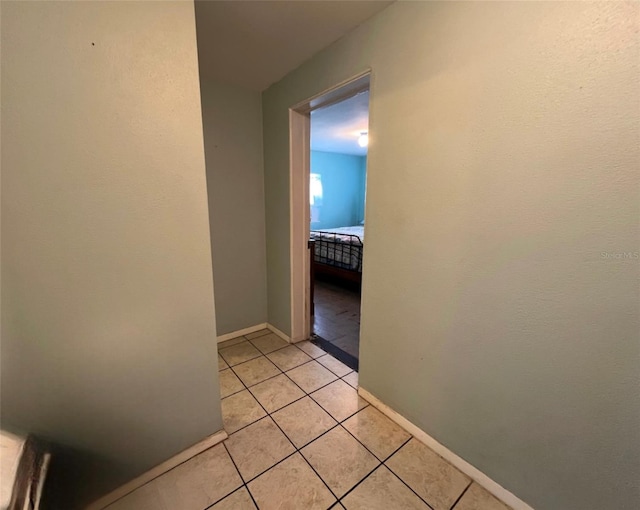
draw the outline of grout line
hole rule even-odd
[[[344,498],[346,497],[360,485],[367,479],[377,470],[383,465],[380,461],[378,463],[374,469],[373,469],[369,472],[360,480],[344,494],[340,497],[338,501],[341,503]]]
[[[307,391],[303,388],[290,377],[287,373],[288,372],[284,372],[284,375],[288,377],[287,378],[303,392],[305,396],[309,396],[308,395]],[[292,403],[288,404],[282,408],[286,407],[289,405],[290,405],[294,402],[290,402]],[[300,367],[295,367],[298,368]]]
[[[246,387],[243,387],[243,389],[236,391],[227,395],[223,397],[221,397],[221,400],[227,399],[228,398],[247,389]]]
[[[300,455],[310,467],[334,497],[338,500],[338,498],[324,480],[317,472],[305,457],[291,440],[282,429],[279,425],[272,417],[270,413],[266,410],[262,404],[258,400],[258,403],[263,409],[267,414],[266,419],[268,417],[276,426],[287,440],[294,447],[294,451],[290,454],[251,479],[245,482],[245,484],[249,483],[290,457],[297,453],[301,454]],[[241,480],[245,480],[244,479],[240,473]],[[254,423],[261,420],[256,420]]]
[[[337,427],[342,425],[342,423],[350,418],[370,405],[368,401],[366,406],[358,410],[341,421],[337,420],[312,397],[311,394],[304,390],[283,371],[274,364],[280,373],[266,379],[251,386],[247,386],[233,369],[235,367],[247,362],[263,357],[268,358],[263,353],[262,355],[231,366],[230,364],[228,367],[217,371],[220,372],[223,370],[231,370],[241,383],[243,387],[243,389],[221,398],[223,400],[246,390],[258,404],[265,411],[266,415],[255,420],[229,434],[229,437],[234,434],[252,425],[265,418],[270,418],[291,444],[293,445],[294,451],[270,467],[249,480],[245,482],[243,477],[238,468],[226,445],[228,439],[221,442],[242,482],[240,486],[221,498],[217,500],[204,509],[207,510],[244,487],[249,494],[256,508],[259,508],[254,498],[249,489],[248,484],[260,476],[297,453],[301,456],[327,488],[336,499],[336,501],[331,508],[336,507],[342,498],[338,498],[337,496],[306,458],[302,453],[301,450]],[[305,398],[308,397],[333,419],[337,423],[315,438],[309,441],[299,448],[294,444],[277,422],[273,419],[272,414],[277,412]],[[271,413],[270,414],[249,389],[261,383],[279,376],[280,375],[284,375],[303,392],[303,396],[276,410]],[[363,481],[370,476],[373,471],[383,465],[383,461],[370,473],[369,473],[357,484],[341,497],[345,496],[352,490]],[[312,393],[317,391],[337,381],[343,379],[335,374],[337,378],[318,388],[313,390]],[[355,438],[359,443],[369,451],[367,447],[356,438],[343,426],[342,428]],[[171,471],[181,465],[191,460],[192,459],[186,459],[185,461],[175,466],[167,472]],[[316,358],[312,358],[311,360],[289,370],[292,370],[298,367],[316,360]],[[411,439],[409,439],[398,448],[398,451],[407,442]],[[328,370],[333,374],[328,368],[319,363],[324,368]],[[375,460],[379,460],[375,455],[374,456]],[[397,452],[397,450],[391,454],[391,456]],[[144,484],[150,483],[151,481]]]
[[[246,340],[254,347],[262,353],[262,355],[266,356],[266,355],[286,348],[294,344],[287,343],[285,346],[279,347],[268,352],[269,353],[264,353],[258,346],[254,344],[252,340],[251,340]],[[255,340],[259,340],[257,339],[262,338],[264,337],[259,337],[255,339],[252,339]],[[284,340],[280,339],[281,340],[284,342]]]
[[[222,443],[229,458],[234,466],[239,477],[243,484],[235,490],[228,494],[205,509],[206,510],[211,508],[219,502],[228,497],[235,492],[239,490],[243,487],[247,490],[256,508],[259,508],[238,468],[226,445],[226,440]]]
[[[294,451],[288,454],[283,458],[278,461],[268,468],[262,471],[256,475],[244,482],[246,486],[247,485],[255,480],[272,469],[285,461],[299,452],[295,448],[294,444]],[[244,479],[241,474],[242,481]],[[287,440],[289,438],[285,436]]]
[[[246,489],[254,505],[256,510],[259,510],[259,507],[256,501],[247,484],[243,484]]]
[[[411,487],[398,475],[393,471],[390,467],[383,463],[383,464],[395,478],[396,478],[406,487],[417,497],[418,497],[420,501],[424,502],[427,506],[428,508],[433,510],[433,507],[421,496]]]
[[[247,387],[247,389],[250,393],[254,399],[263,410],[266,414],[266,416],[263,416],[256,420],[233,432],[233,434],[250,426],[257,423],[262,420],[268,418],[272,421],[281,432],[284,436],[294,448],[293,452],[263,471],[259,473],[250,479],[245,481],[244,477],[242,475],[238,470],[239,474],[245,485],[246,485],[271,469],[298,452],[296,447],[289,438],[279,426],[271,416],[271,415],[261,403],[253,395]],[[229,451],[229,456],[233,459]],[[227,440],[232,436],[230,434]]]
[[[319,439],[330,431],[341,425],[341,423],[345,421],[362,410],[370,405],[366,400],[366,405],[362,408],[351,414],[345,418],[341,421],[336,420],[329,412],[325,409],[307,392],[302,388],[295,383],[292,379],[288,377],[286,372],[281,372],[286,376],[298,387],[299,387],[304,394],[303,396],[275,411],[274,413],[306,397],[311,398],[313,402],[314,402],[333,419],[336,421],[336,425],[332,426],[327,430],[301,447],[299,448],[294,444],[284,430],[280,426],[277,422],[267,410],[250,391],[249,387],[246,388],[264,411],[268,414],[254,421],[238,430],[233,432],[233,434],[268,417],[276,426],[293,447],[294,448],[294,452],[288,455],[268,468],[252,478],[246,481],[245,481],[241,474],[240,475],[241,479],[244,481],[245,485],[249,483],[268,471],[272,469],[276,466],[296,453],[299,453],[300,455],[305,461],[316,475],[322,482],[336,499],[338,503],[341,500],[338,497],[316,470],[305,457],[301,450],[315,441]],[[342,429],[347,431],[347,433],[353,436],[356,441],[364,447],[371,454],[378,464],[374,470],[378,468],[382,463],[373,453],[368,450],[365,445],[364,445],[347,430],[343,426]],[[317,389],[312,391],[315,392],[341,379],[335,373],[336,379]],[[369,472],[356,486],[363,480],[367,478],[373,471]],[[303,364],[311,363],[311,361],[316,361],[313,359]],[[327,367],[324,367],[332,373]],[[298,367],[293,367],[292,370]],[[349,385],[350,389],[352,387]],[[231,369],[234,367],[230,367]]]
[[[366,405],[339,421],[334,418],[332,414],[313,398],[312,394],[327,386],[336,382],[351,374],[352,372],[339,377],[329,369],[320,363],[317,363],[337,377],[335,379],[309,393],[301,387],[292,379],[288,376],[287,372],[316,360],[316,358],[312,358],[311,360],[289,370],[286,372],[276,366],[281,373],[264,380],[249,387],[238,377],[245,388],[263,410],[267,414],[233,432],[234,434],[264,419],[269,418],[276,426],[293,447],[294,451],[286,456],[282,459],[250,479],[245,481],[226,446],[226,439],[223,443],[237,471],[253,502],[257,505],[248,487],[248,484],[291,457],[298,452],[302,458],[337,500],[331,508],[337,506],[344,498],[373,474],[377,470],[382,466],[386,468],[422,501],[430,508],[433,508],[389,467],[385,463],[409,442],[413,437],[412,435],[406,440],[388,456],[381,460],[363,443],[342,424],[372,404],[363,399]],[[372,455],[378,465],[368,473],[357,483],[339,498],[304,455],[301,450],[318,440],[323,436],[338,427],[341,427]],[[308,397],[315,403],[337,423],[332,426],[321,434],[298,448],[271,415],[305,398]],[[297,387],[303,392],[303,396],[270,413],[258,400],[249,389],[255,386],[283,374]],[[455,505],[466,491],[471,484],[469,485],[456,501]],[[234,367],[240,365],[228,366],[235,374]],[[344,381],[350,388],[354,388],[345,381]],[[262,354],[262,357],[269,359],[266,355]],[[224,497],[227,497],[235,491]]]
[[[408,439],[407,439],[397,448],[381,462],[385,463],[386,462],[392,457],[403,447],[414,437],[411,434]]]
[[[233,367],[229,367],[243,385],[245,389],[240,391],[244,391],[246,390],[253,399],[260,405],[260,404],[257,400],[253,394],[246,385],[238,376],[238,375],[233,369]],[[258,421],[264,417],[261,417],[256,420],[252,421],[229,434],[229,437],[239,431]],[[224,416],[222,416],[223,422],[223,428],[224,426]],[[265,412],[267,412],[266,411],[263,406],[261,406]],[[239,391],[235,394],[240,393]],[[223,399],[221,399],[221,403]],[[228,398],[230,397],[225,397]]]
[[[356,370],[352,369],[345,364],[341,361],[333,356],[329,353],[325,353],[327,354],[320,356],[317,358],[315,358],[316,361],[321,358],[326,357],[324,356],[329,356],[349,369],[349,372],[341,376],[334,371],[329,367],[325,365],[319,361],[318,362],[328,370],[330,371],[340,379],[350,374]]]
[[[259,358],[259,357],[264,356],[260,353],[258,355],[238,363],[234,363],[233,365],[223,357],[229,366],[229,368],[232,368],[233,366],[237,366]]]
[[[274,414],[288,407],[297,402],[298,402],[308,396],[306,393],[303,396],[296,399],[276,410],[269,414]]]
[[[331,426],[325,431],[320,434],[316,437],[308,441],[300,447],[297,449],[300,450],[300,451],[308,446],[328,433],[340,425],[337,421],[335,424]]]
[[[321,403],[316,400],[310,393],[309,397],[313,399],[319,406],[340,424],[341,424],[362,410],[371,405],[370,403],[363,399],[362,400],[367,404],[361,408],[358,408],[355,412],[348,415],[348,416],[341,420],[337,420],[327,409],[323,407]],[[350,385],[349,388],[353,389]]]
[[[243,381],[242,380],[239,375],[237,375],[246,388],[250,390],[252,388],[264,382],[268,381],[277,377],[283,374],[283,373],[276,365],[276,368],[278,368],[279,373],[276,374],[268,377],[265,379],[255,383],[248,385]]]
[[[381,463],[385,462],[384,461],[384,460],[379,459],[366,445],[353,434],[343,425],[344,421],[348,420],[350,418],[347,418],[347,419],[340,423],[340,426],[350,435],[369,452],[375,459]],[[356,412],[355,414],[350,417],[355,416]]]
[[[208,510],[212,508],[217,504],[228,497],[232,496],[234,494],[247,486],[243,483],[241,485],[223,497],[215,501],[209,505],[204,508],[204,510]]]
[[[322,482],[327,488],[332,496],[336,499],[336,503],[338,503],[340,499],[330,487],[320,474],[318,473],[314,467],[304,455],[302,452],[299,452],[301,456],[315,474]]]
[[[244,335],[240,335],[245,339],[250,341],[252,339],[247,338],[248,335],[252,335],[252,334],[265,331],[266,332],[253,338],[254,340],[268,335],[269,334],[274,333],[266,327],[265,328],[255,331],[252,333],[247,333]]]
[[[471,480],[467,486],[462,492],[460,495],[455,501],[451,507],[451,510],[453,510],[462,498],[467,491],[468,491],[471,486],[473,482],[473,480]]]
[[[340,378],[337,378],[317,388],[312,390],[311,392],[315,392],[337,381]],[[310,393],[308,392],[298,384],[288,375],[288,371],[283,373],[302,390],[305,394],[310,395]],[[290,370],[290,371],[298,368],[300,367],[293,367],[295,368]],[[334,376],[336,374],[330,373]],[[309,361],[308,363],[304,363],[306,364],[310,363]],[[316,360],[311,360],[314,361]],[[302,366],[304,365],[299,365]]]
[[[310,392],[308,392],[294,381],[291,377],[289,377],[288,373],[281,371],[281,374],[278,374],[260,382],[264,382],[268,380],[276,377],[283,374],[305,394],[302,397],[298,398],[276,410],[273,413],[277,412],[299,401],[308,396],[314,402],[324,411],[332,417],[337,423],[342,423],[336,419],[332,416],[330,412],[323,407],[312,397],[311,393],[314,393],[334,383],[339,380],[342,380],[342,378],[337,377],[333,380],[315,389]],[[241,381],[245,389],[248,390],[252,397],[257,401],[259,400],[255,396],[250,389],[262,383],[257,383],[251,386],[246,386],[242,380]],[[263,418],[262,417],[240,428],[233,432],[234,433],[245,428],[256,421]],[[367,401],[367,405],[347,417],[344,421],[348,419],[358,412],[366,407],[370,405]],[[350,388],[354,388],[345,381],[344,381]],[[289,369],[292,370],[298,368],[303,365]],[[262,405],[258,402],[265,411],[270,415]],[[241,390],[233,394],[234,395],[245,390]],[[307,362],[303,364],[311,363]],[[314,359],[310,361],[315,361]],[[332,373],[334,376],[336,375]],[[325,368],[327,367],[322,367]],[[235,370],[234,373],[235,375]],[[233,395],[228,395],[231,396]],[[229,397],[224,397],[227,398]]]
[[[413,439],[415,439],[413,435],[412,435],[382,463],[393,475],[422,501],[430,508],[434,508],[420,495],[406,482],[397,474],[393,470],[393,469],[385,463],[392,457],[409,442]]]

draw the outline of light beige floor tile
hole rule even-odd
[[[272,414],[272,417],[293,443],[296,447],[300,448],[319,436],[337,424],[338,423],[314,401],[308,396]]]
[[[232,368],[246,386],[252,386],[265,380],[281,373],[279,369],[264,356],[259,357],[235,366]]]
[[[362,398],[358,396],[357,391],[342,380],[338,380],[311,394],[311,397],[317,402],[335,419],[340,422],[347,418],[368,405]]]
[[[472,483],[455,507],[455,510],[510,510],[510,507],[500,501],[483,488],[476,483]]]
[[[470,479],[451,465],[422,443],[413,438],[387,461],[386,465],[430,505],[435,510],[449,510],[453,504],[470,483]]]
[[[251,423],[265,416],[267,414],[247,389],[235,394],[221,400],[222,413],[225,430],[230,434]]]
[[[269,334],[272,332],[268,329],[263,329],[258,331],[244,335],[244,337],[250,340],[265,335]]]
[[[343,503],[347,510],[388,510],[392,509],[413,510],[429,510],[429,507],[393,474],[384,466],[380,466],[374,473],[367,478],[343,499]]]
[[[311,358],[298,348],[292,345],[270,353],[266,356],[282,370],[286,371],[303,364],[311,360]]]
[[[337,496],[341,497],[374,469],[380,462],[345,430],[341,426],[337,426],[302,449],[301,452],[320,476]]]
[[[246,338],[242,336],[241,336],[222,342],[218,344],[218,350],[225,348],[244,342]]]
[[[156,480],[146,484],[108,506],[104,510],[170,510],[165,505],[158,490]]]
[[[281,374],[258,384],[249,389],[255,397],[270,414],[298,399],[302,398],[306,394],[285,375]]]
[[[294,447],[269,416],[229,436],[225,443],[237,467],[245,481],[250,480],[295,451]]]
[[[353,371],[353,370],[332,356],[328,354],[317,358],[315,360],[324,366],[334,373],[339,377],[343,377]]]
[[[295,383],[308,393],[312,392],[337,379],[337,376],[318,363],[314,361],[288,371],[287,374]]]
[[[157,479],[159,491],[167,509],[179,508],[183,510],[201,510],[217,501],[241,486],[242,482],[240,477],[223,445],[219,444],[205,451],[173,469],[161,477]]]
[[[270,334],[258,337],[251,340],[251,343],[263,353],[263,354],[267,354],[276,350],[286,347],[290,344],[271,332]]]
[[[312,358],[316,358],[322,356],[326,354],[326,352],[314,344],[307,340],[305,341],[294,344]]]
[[[247,489],[243,487],[225,498],[213,506],[208,510],[255,510],[256,508]]]
[[[226,369],[219,372],[219,378],[220,390],[221,398],[224,398],[232,394],[243,390],[244,386],[238,378],[231,369]]]
[[[372,406],[367,406],[342,424],[349,431],[373,453],[381,460],[385,459],[390,455],[412,436]]]
[[[218,355],[218,367],[219,371],[223,370],[228,368],[228,365],[220,355],[219,353]]]
[[[349,374],[343,377],[343,380],[349,384],[351,386],[356,389],[358,388],[358,384],[359,378],[358,372],[353,371]]]
[[[244,341],[244,342],[218,350],[220,354],[229,365],[233,366],[261,356],[261,354],[249,341]]]
[[[257,478],[248,484],[249,489],[261,510],[327,510],[336,499],[300,455],[296,453]]]

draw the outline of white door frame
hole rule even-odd
[[[289,109],[290,133],[290,173],[289,177],[290,187],[290,262],[291,302],[291,342],[297,342],[308,339],[311,333],[310,314],[310,255],[308,249],[308,243],[310,232],[309,182],[310,178],[310,111],[344,100],[370,87],[371,69],[367,70],[296,105]]]

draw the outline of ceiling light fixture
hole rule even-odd
[[[364,131],[362,131],[358,139],[358,145],[361,147],[367,147],[368,145],[368,132]]]

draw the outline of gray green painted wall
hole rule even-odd
[[[2,2],[2,334],[1,383],[2,427],[36,434],[102,459],[131,476],[141,473],[222,428],[217,370],[212,273],[193,3],[183,2]]]
[[[640,498],[639,305],[639,259],[617,257],[622,252],[638,252],[639,187],[638,182],[640,111],[638,23],[640,5],[631,3],[520,3],[398,2],[319,54],[263,93],[269,321],[285,332],[290,329],[288,108],[371,66],[370,143],[368,159],[367,232],[363,284],[360,385],[535,508],[540,510],[635,509]]]
[[[206,166],[214,282],[217,334],[222,335],[267,322],[264,184],[262,142],[261,93],[219,83],[208,78],[206,73],[202,71],[200,80],[202,101]],[[206,44],[199,51],[206,51]]]

